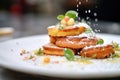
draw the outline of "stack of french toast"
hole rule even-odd
[[[73,50],[74,54],[77,55],[87,57],[99,59],[106,58],[110,57],[111,54],[115,54],[114,53],[113,45],[109,44],[105,45],[103,45],[103,40],[99,39],[101,38],[96,37],[95,33],[93,31],[90,26],[83,22],[77,22],[76,19],[78,15],[77,12],[73,11],[69,11],[64,15],[59,15],[57,18],[61,21],[58,24],[51,26],[48,27],[48,33],[50,40],[51,41],[47,44],[43,45],[43,53],[47,55],[53,55],[60,56],[64,56],[64,50],[65,48],[69,48],[69,49]]]

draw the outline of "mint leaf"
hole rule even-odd
[[[71,49],[65,48],[64,51],[64,55],[68,60],[73,61],[74,59],[74,53]]]
[[[103,39],[99,39],[97,43],[97,44],[101,44],[100,45],[104,43],[104,40]]]
[[[65,16],[63,15],[59,15],[58,14],[57,19],[60,20],[64,19]]]
[[[66,16],[70,17],[71,18],[76,19],[78,17],[78,13],[76,11],[70,10],[71,11],[67,11],[65,15]]]

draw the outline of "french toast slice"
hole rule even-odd
[[[59,47],[51,43],[49,43],[44,45],[43,46],[43,53],[47,55],[53,55],[60,56],[64,56],[64,49],[66,48]],[[76,54],[76,50],[75,49],[71,49],[75,52]]]
[[[55,42],[54,42],[56,46],[67,48],[78,49],[79,49],[83,48],[87,46],[92,46],[90,45],[94,46],[92,45],[97,45],[98,39],[94,37],[88,37],[90,38],[86,37],[61,37],[54,39],[57,41]]]
[[[107,45],[103,46],[96,46],[86,47],[81,50],[79,55],[81,56],[93,58],[100,59],[106,58],[110,57],[113,53],[114,55],[114,49],[112,45]]]
[[[64,29],[60,29],[57,27],[48,27],[48,35],[51,36],[55,37],[59,37],[72,36],[78,35],[84,32],[85,32],[86,28],[83,26],[79,26],[81,27],[69,27]]]

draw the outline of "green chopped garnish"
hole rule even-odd
[[[89,34],[87,33],[92,33],[94,31],[90,28],[87,28],[85,32],[85,33]]]
[[[58,14],[57,19],[60,20],[64,19],[65,16],[63,15],[59,15]]]
[[[66,27],[61,25],[60,25],[59,28],[59,30],[62,30]]]
[[[120,53],[116,53],[116,51],[113,55],[111,52],[110,58],[116,58],[120,57]]]
[[[112,43],[114,47],[115,48],[119,48],[119,44],[116,42],[112,42]]]
[[[93,53],[92,58],[94,58],[98,55],[96,54],[94,54]]]
[[[76,11],[70,10],[71,11],[67,11],[65,15],[66,16],[70,17],[71,18],[76,19],[78,17],[78,13]]]
[[[115,53],[113,55],[112,52],[110,58],[118,58],[119,57],[120,59],[120,51],[115,50]]]
[[[118,56],[116,54],[112,54],[110,57],[110,58],[114,58]]]
[[[34,51],[34,54],[39,55],[43,55],[43,52],[41,48],[39,49]]]
[[[74,54],[73,50],[66,48],[64,50],[64,55],[69,61],[73,61],[74,59]]]
[[[30,59],[34,58],[33,54],[32,56],[31,54],[29,58]]]
[[[86,57],[84,56],[80,56],[81,59],[84,59]]]
[[[104,45],[104,40],[103,39],[99,39],[97,43],[98,44],[102,45],[103,43]]]

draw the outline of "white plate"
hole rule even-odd
[[[3,67],[13,70],[26,73],[40,75],[48,76],[53,77],[70,78],[96,78],[113,77],[120,76],[120,60],[113,62],[115,61],[107,61],[107,59],[101,60],[92,60],[93,62],[93,64],[82,64],[78,62],[65,62],[58,64],[54,64],[42,65],[33,65],[36,63],[34,63],[23,61],[20,55],[20,52],[23,48],[27,50],[34,50],[39,48],[44,44],[48,43],[49,41],[49,37],[46,35],[42,35],[38,36],[35,36],[23,38],[12,40],[0,43],[0,65]],[[119,43],[120,43],[120,37],[119,35],[101,34],[96,34],[101,37],[105,40],[106,43],[110,43],[111,41],[115,41]],[[60,60],[65,60],[65,58],[61,57],[57,57],[53,56],[52,58]]]

